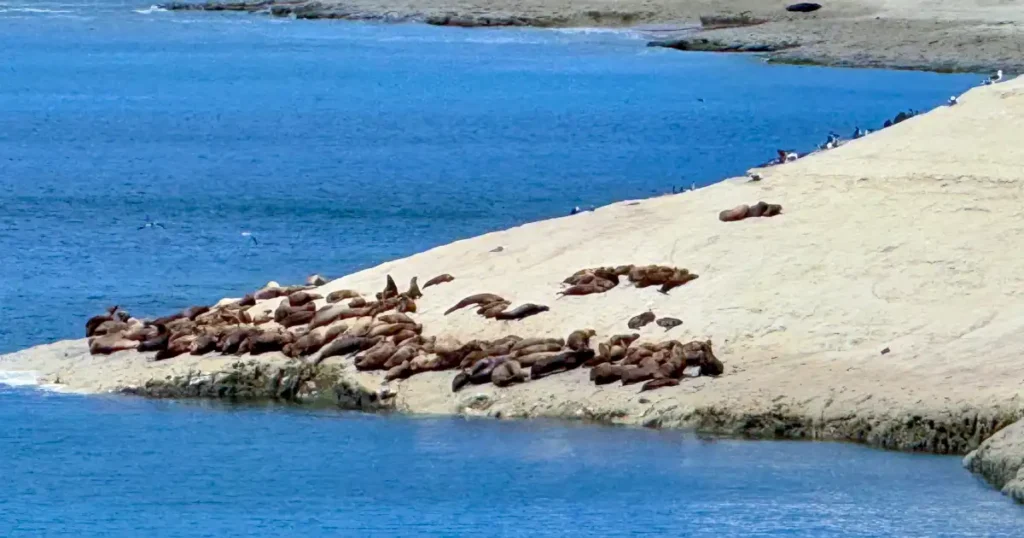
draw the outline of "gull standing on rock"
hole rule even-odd
[[[996,73],[990,76],[987,80],[983,81],[985,85],[988,85],[1000,82],[1003,77],[1003,72],[1001,69],[996,71]]]
[[[951,96],[947,102],[948,106],[953,106],[957,104],[958,104],[958,98],[955,96]]]

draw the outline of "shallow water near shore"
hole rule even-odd
[[[753,57],[685,53],[644,47],[645,38],[633,32],[458,29],[275,19],[258,15],[160,12],[131,2],[3,2],[0,11],[0,47],[9,52],[0,93],[0,252],[0,304],[9,305],[0,332],[0,353],[81,334],[83,319],[116,302],[138,316],[162,315],[186,306],[244,294],[272,279],[293,284],[314,271],[334,277],[466,237],[568,212],[574,206],[600,205],[713,182],[771,158],[777,148],[812,149],[832,130],[848,135],[855,126],[876,127],[900,110],[931,108],[978,82],[975,76],[770,66]],[[139,230],[148,218],[164,226]]]
[[[0,456],[4,462],[5,487],[0,489],[0,534],[7,536],[280,536],[284,530],[310,537],[385,533],[393,535],[627,536],[632,535],[720,536],[1018,536],[1024,522],[1024,512],[961,469],[958,458],[890,453],[846,444],[795,442],[702,441],[682,432],[624,429],[562,423],[389,417],[277,407],[241,407],[108,397],[82,397],[0,388]]]

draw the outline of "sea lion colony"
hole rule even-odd
[[[566,339],[528,338],[510,335],[492,341],[476,340],[443,344],[422,335],[422,326],[411,317],[422,292],[414,276],[406,292],[401,292],[389,274],[384,289],[370,301],[354,290],[337,290],[323,297],[313,291],[322,278],[311,278],[306,286],[282,287],[274,283],[236,301],[194,307],[154,320],[139,320],[115,307],[85,323],[91,354],[106,354],[126,350],[154,353],[153,360],[164,360],[185,354],[256,355],[273,352],[317,364],[330,357],[353,356],[356,369],[386,371],[386,380],[403,379],[424,371],[459,370],[451,387],[456,391],[468,384],[491,383],[501,387],[549,376],[580,367],[591,368],[591,380],[599,385],[621,380],[623,385],[644,382],[643,390],[675,385],[686,375],[720,375],[723,365],[713,354],[710,341],[637,343],[638,334],[615,335],[592,349],[593,329],[573,331]],[[660,266],[624,266],[581,270],[565,281],[568,286],[617,284],[619,274],[626,276],[639,287],[660,285],[664,291],[698,278],[684,269]],[[467,306],[478,306],[477,314],[489,319],[515,321],[550,310],[547,306],[527,303],[508,311],[511,302],[495,294],[482,293],[468,296],[447,310],[445,316]],[[653,313],[646,312],[626,322],[631,329],[656,321]],[[668,330],[683,323],[675,318],[661,318],[657,324]],[[430,286],[452,281],[450,274],[428,280]],[[281,297],[276,309],[256,302]],[[327,303],[317,309],[317,299]]]

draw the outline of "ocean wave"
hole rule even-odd
[[[168,10],[164,8],[160,7],[156,5],[152,5],[149,7],[144,9],[140,9],[132,10],[136,13],[143,14],[150,14],[160,12],[167,12]]]
[[[4,385],[12,387],[21,387],[38,385],[39,377],[38,372],[32,371],[0,371],[0,385]]]
[[[19,13],[54,13],[58,14],[63,13],[72,13],[75,11],[71,10],[50,9],[42,8],[16,7],[0,7],[0,13],[8,12]]]

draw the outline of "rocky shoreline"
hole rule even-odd
[[[263,0],[255,2],[172,2],[160,6],[171,11],[232,11],[301,19],[326,19],[391,23],[416,22],[437,26],[570,28],[577,27],[632,28],[650,36],[652,45],[691,51],[765,54],[773,62],[851,67],[872,67],[949,72],[1024,71],[1024,61],[1018,53],[1024,41],[1024,15],[1018,16],[992,6],[977,4],[969,10],[958,4],[958,15],[951,18],[941,5],[917,5],[911,0],[885,8],[850,0],[831,3],[815,13],[791,13],[778,6],[747,0],[710,3],[699,0],[681,3],[658,0],[651,2],[609,2],[598,0],[571,3],[560,0],[509,0],[500,4],[479,4],[473,0],[410,0],[382,3],[377,0],[328,1],[314,0]]]

